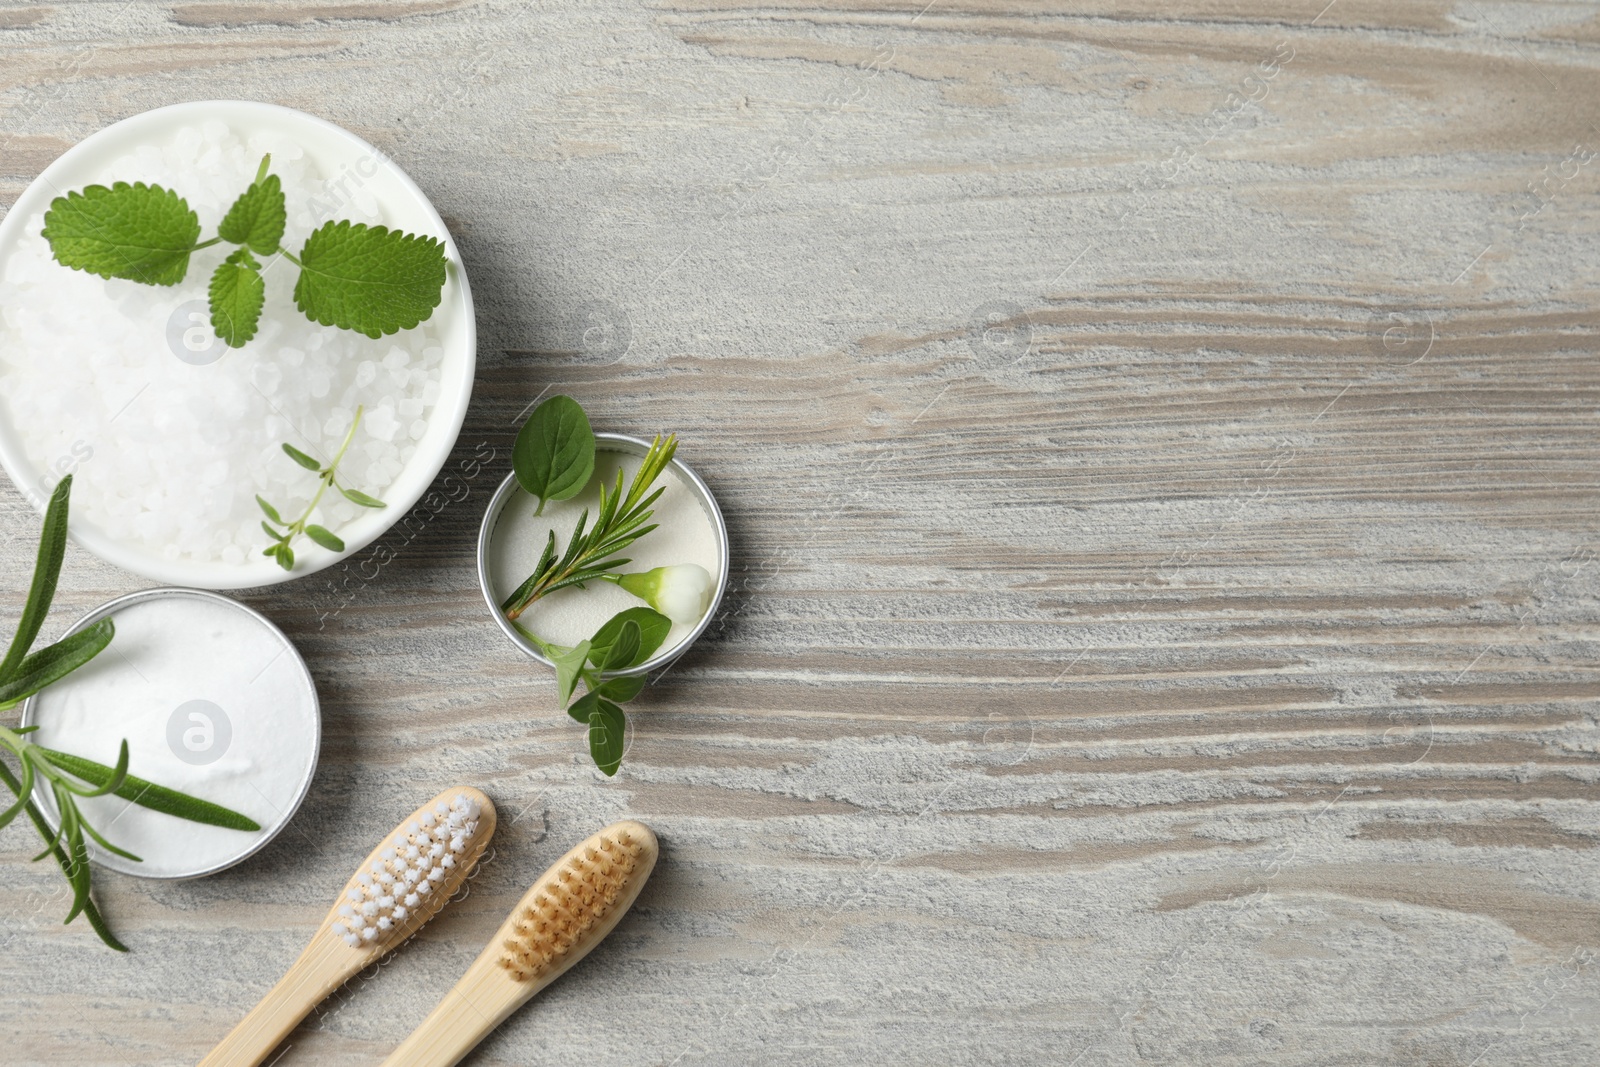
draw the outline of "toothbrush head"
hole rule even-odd
[[[476,789],[461,787],[446,791],[412,814],[372,853],[348,883],[327,924],[329,935],[353,949],[363,950],[392,948],[431,918],[458,891],[481,856],[495,827],[495,813],[491,800]]]
[[[501,931],[500,967],[519,983],[552,978],[576,962],[609,933],[638,896],[658,857],[659,846],[653,831],[638,822],[624,821],[608,827],[578,845],[534,884]]]

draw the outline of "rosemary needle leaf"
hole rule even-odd
[[[97,764],[90,764],[95,772],[93,777],[78,775],[65,761],[77,761],[76,757],[46,749],[41,746],[34,746],[48,761],[89,783],[93,788],[86,789],[62,780],[56,783],[69,792],[85,798],[105,795],[121,788],[127,780],[128,746],[125,738],[121,743],[117,765],[113,769]],[[87,764],[91,761],[78,761]]]
[[[114,792],[116,796],[156,811],[204,824],[251,832],[261,830],[260,825],[247,816],[217,804],[127,774]],[[81,757],[40,747],[41,753],[54,765],[87,782],[98,785],[110,780],[114,772],[112,768]]]
[[[31,802],[30,793],[22,789],[20,783],[4,763],[0,761],[0,781],[26,801],[24,808],[40,837],[52,841],[53,836],[36,805]],[[120,952],[128,952],[127,948],[113,934],[91,899],[85,906],[84,911],[92,929],[108,947]],[[68,872],[69,860],[65,853],[51,844],[38,858],[53,854],[64,874]]]
[[[99,621],[82,631],[71,635],[24,658],[12,677],[0,686],[0,702],[16,701],[27,697],[64,677],[91,660],[110,643],[114,633],[114,623],[108,618]]]
[[[0,679],[7,679],[15,672],[36,638],[53,599],[65,552],[68,518],[68,501],[73,477],[70,473],[62,479],[53,492],[47,509],[30,589],[21,620],[4,660],[0,662]]]
[[[82,827],[100,846],[113,853],[134,862],[143,862],[142,858],[130,852],[113,845],[100,834],[85,820],[80,819]]]
[[[34,779],[34,770],[31,760],[21,760],[22,779],[20,783],[10,776],[9,770],[1,763],[0,770],[7,770],[4,780],[8,787],[12,788],[17,798],[13,806],[0,815],[0,829],[9,824],[25,808],[29,806]]]

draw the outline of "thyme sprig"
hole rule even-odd
[[[653,513],[651,509],[665,487],[650,489],[672,459],[678,443],[675,434],[664,437],[656,436],[624,496],[622,470],[618,471],[615,489],[609,493],[603,481],[600,486],[600,501],[594,527],[586,529],[589,511],[582,511],[564,552],[558,557],[555,531],[551,530],[542,554],[532,574],[503,601],[501,607],[507,618],[514,622],[527,608],[545,595],[570,586],[580,587],[632,562],[614,555],[656,528],[656,524],[645,525]]]
[[[317,473],[319,480],[318,488],[299,518],[291,522],[284,520],[279,510],[258,494],[256,500],[267,518],[261,525],[272,541],[262,554],[272,558],[285,570],[293,570],[295,563],[295,555],[292,546],[293,539],[303,534],[320,546],[335,552],[345,551],[344,541],[323,526],[309,523],[309,518],[330,486],[350,501],[362,507],[377,509],[386,507],[385,503],[365,493],[339,484],[337,480],[337,470],[353,439],[362,417],[364,407],[358,406],[347,434],[332,461],[325,467],[314,458],[287,443],[282,444],[283,451],[300,466]]]

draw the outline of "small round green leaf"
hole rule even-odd
[[[361,507],[379,509],[386,507],[384,502],[360,491],[339,486],[340,493],[349,501]]]
[[[346,549],[344,542],[330,531],[321,526],[313,524],[305,526],[305,534],[318,545],[335,552],[342,552]]]
[[[306,469],[314,471],[321,471],[321,465],[317,460],[287,443],[283,443],[282,447],[285,453],[297,463]]]
[[[520,486],[541,501],[569,499],[581,492],[592,476],[595,459],[594,437],[587,415],[576,400],[558,394],[538,405],[520,430],[513,448],[513,468]]]

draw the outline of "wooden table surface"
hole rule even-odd
[[[181,885],[98,875],[100,903],[133,952],[116,957],[64,914],[62,884],[21,826],[0,834],[6,1063],[192,1064],[293,959],[360,855],[418,799],[459,780],[487,789],[505,822],[474,891],[381,969],[352,983],[295,1034],[278,1064],[375,1064],[452,983],[536,872],[601,823],[631,815],[660,832],[664,859],[635,911],[606,946],[482,1045],[472,1064],[1591,1064],[1600,1059],[1600,667],[1600,368],[1600,8],[1574,4],[1342,0],[1054,5],[1002,0],[591,3],[105,2],[0,7],[0,204],[81,137],[141,110],[193,98],[260,98],[325,116],[379,145],[424,188],[458,239],[478,305],[480,375],[457,455],[494,457],[443,506],[342,569],[240,597],[284,627],[313,669],[326,713],[322,759],[307,804],[274,845],[233,871]],[[553,682],[498,635],[474,583],[474,533],[525,403],[547,387],[578,396],[605,430],[673,431],[720,498],[733,535],[732,587],[711,633],[633,705],[635,732],[622,774],[603,780],[555,703]],[[38,520],[9,482],[0,493],[1,633],[17,621]],[[72,548],[49,637],[100,601],[150,584]]]

